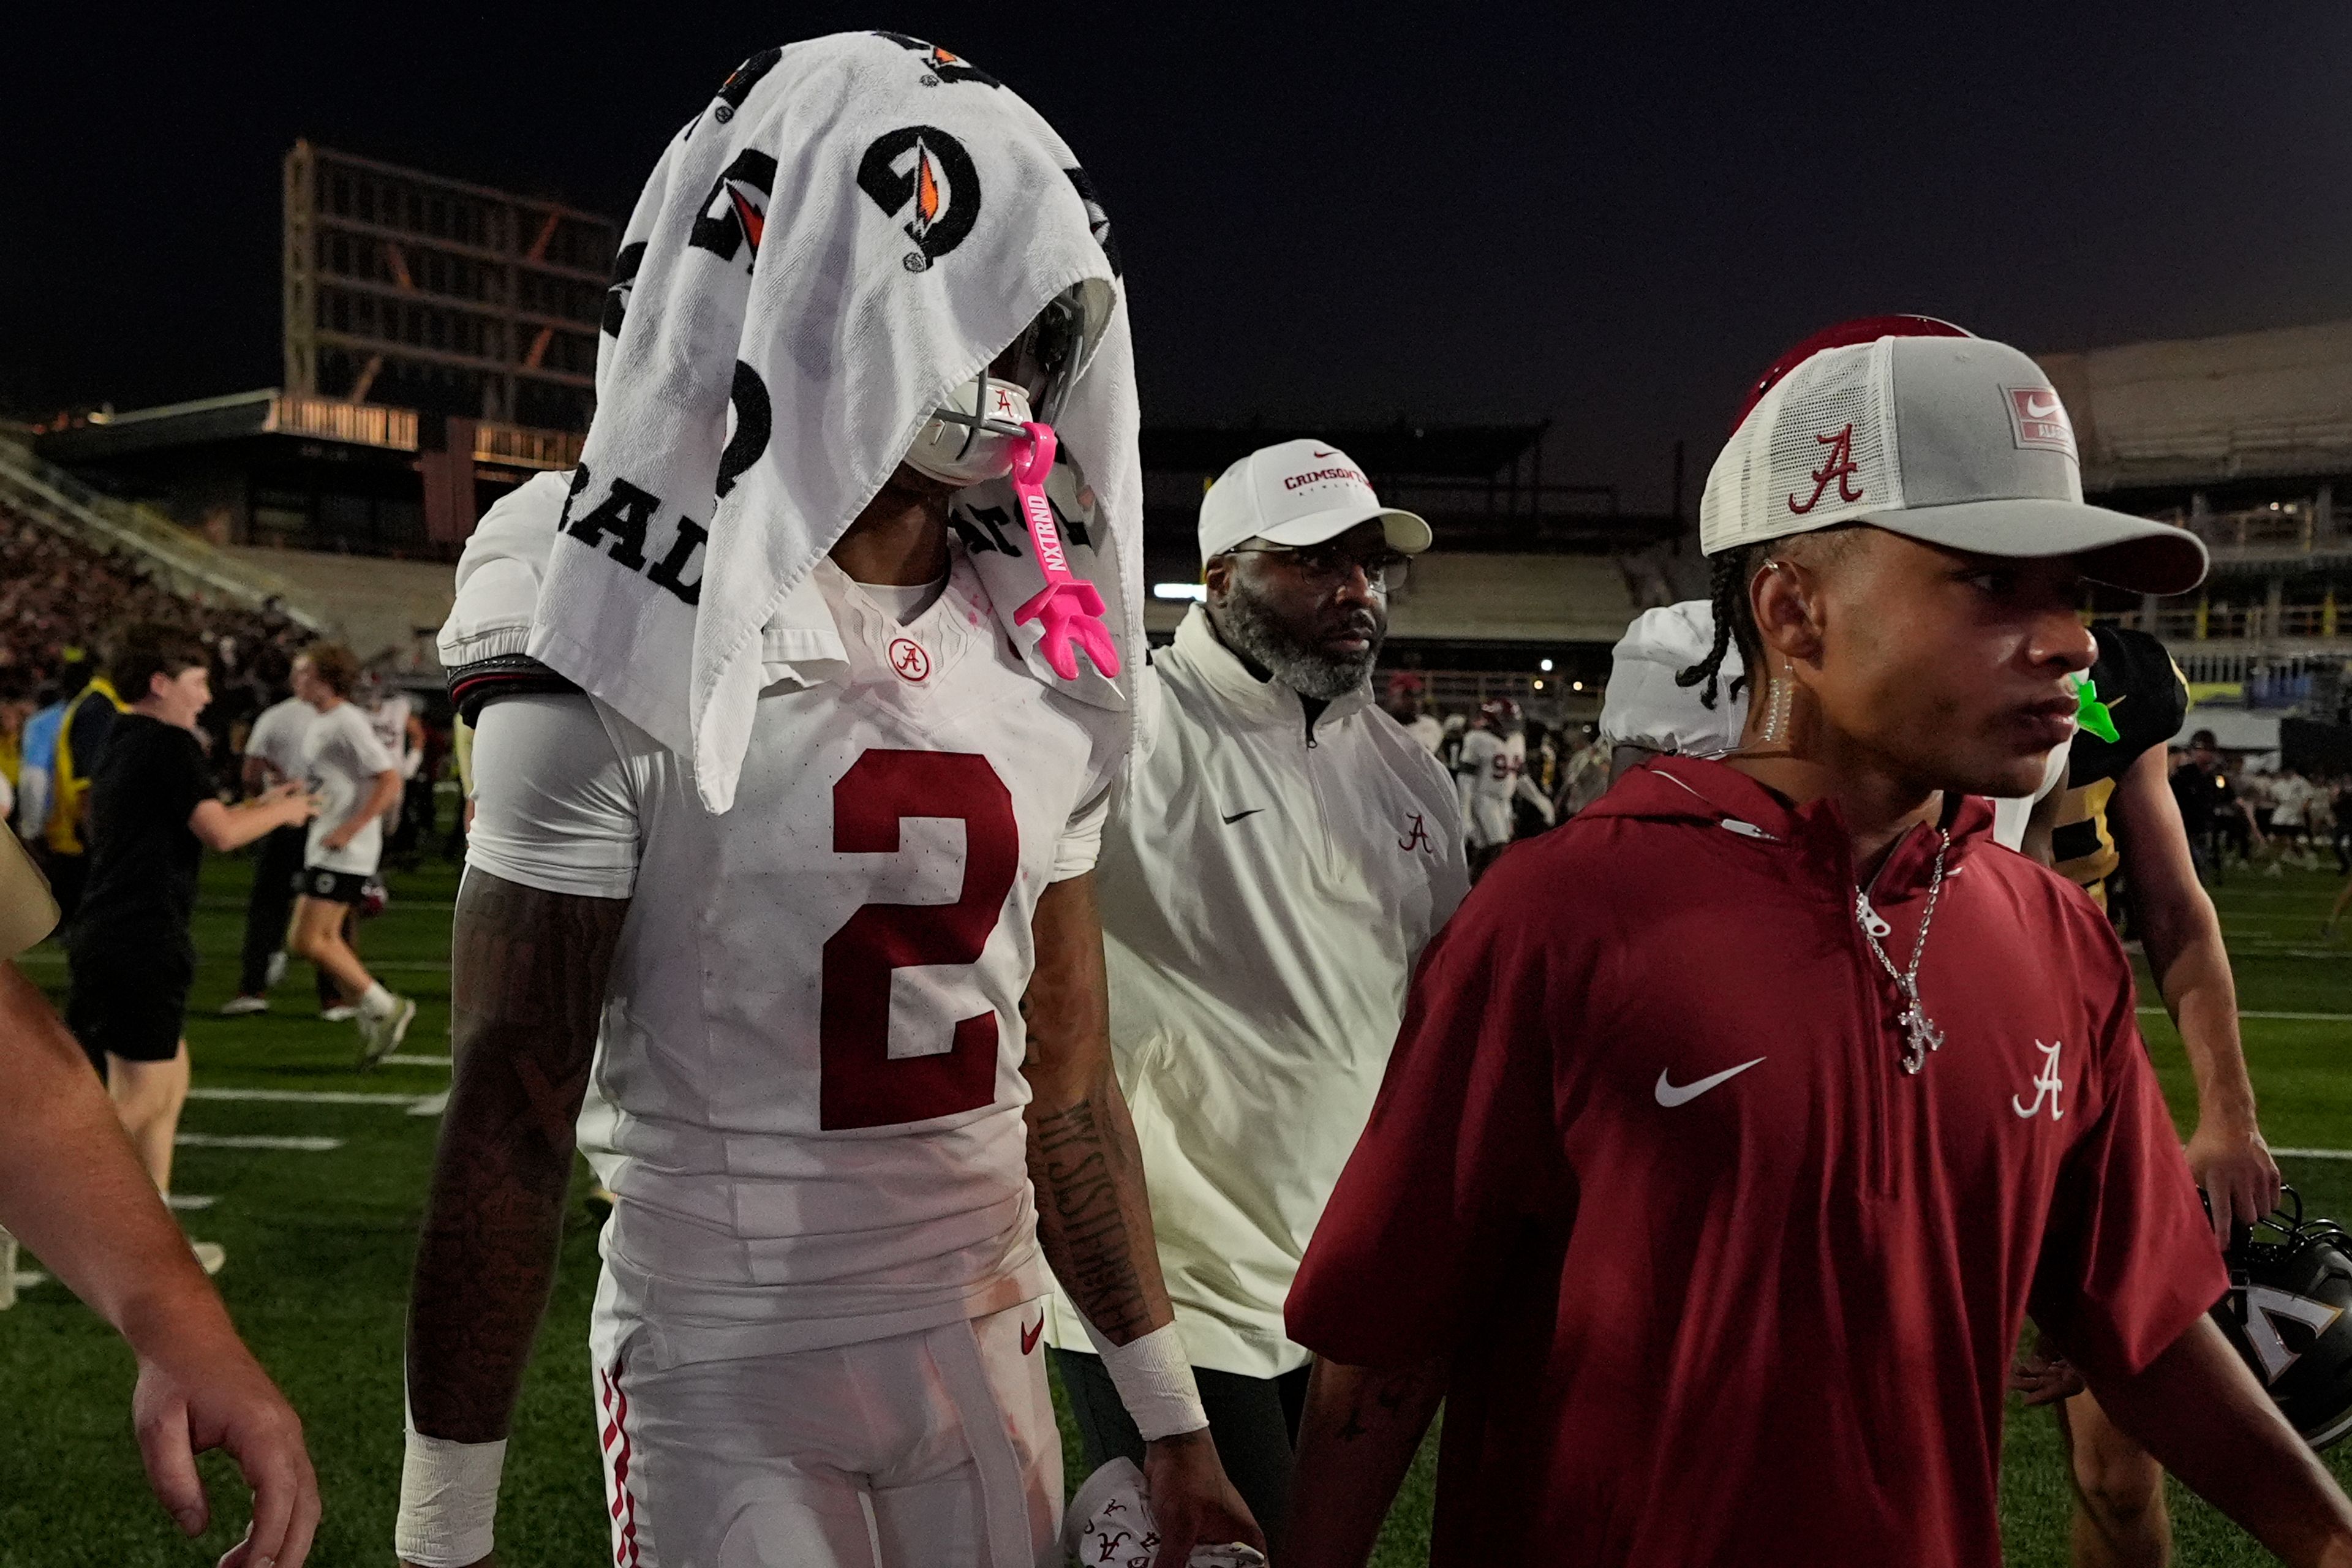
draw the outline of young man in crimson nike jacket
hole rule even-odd
[[[1381,1099],[1305,1258],[1286,1310],[1291,1335],[1317,1352],[1284,1568],[1359,1565],[1439,1395],[1447,1398],[1433,1563],[1563,1568],[1860,1564],[1997,1568],[1996,1499],[2005,1375],[2027,1311],[2082,1369],[2117,1424],[2294,1565],[2352,1564],[2352,1510],[2205,1317],[2227,1279],[2137,1031],[2130,971],[2104,919],[2063,879],[1990,842],[1988,796],[2027,793],[2075,725],[2073,679],[2095,656],[2074,612],[2087,574],[2148,592],[2179,592],[2202,575],[2202,548],[2185,533],[2082,505],[2070,432],[2039,369],[2017,352],[1944,329],[1933,337],[1881,330],[1801,349],[1748,415],[1709,481],[1702,538],[1717,559],[1717,621],[1758,679],[1740,749],[1723,763],[1669,757],[1632,774],[1567,827],[1503,858],[1424,958]]]

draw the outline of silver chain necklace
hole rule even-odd
[[[1907,969],[1898,971],[1878,939],[1880,931],[1892,930],[1871,906],[1866,888],[1856,886],[1854,914],[1867,944],[1907,1005],[1897,1019],[1906,1031],[1906,1044],[1900,1064],[1906,1074],[1917,1075],[1924,1067],[1927,1054],[1941,1047],[1946,1033],[1933,1025],[1926,1014],[1918,993],[1917,975],[1945,874],[1946,857],[1950,842],[1948,832],[1938,827],[1938,839],[1925,910]]]

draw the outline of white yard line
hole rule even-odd
[[[185,1212],[199,1211],[210,1208],[218,1201],[217,1196],[183,1194],[172,1194],[167,1198],[168,1206],[173,1211]]]
[[[175,1137],[176,1145],[184,1147],[288,1151],[291,1152],[323,1152],[340,1148],[343,1142],[342,1139],[319,1136],[215,1135],[182,1131]]]
[[[2270,1151],[2274,1156],[2340,1161],[2352,1161],[2352,1150],[2336,1150],[2314,1148],[2274,1147]]]
[[[446,1056],[394,1054],[382,1058],[379,1065],[450,1068],[453,1060]]]
[[[407,1113],[414,1117],[426,1118],[440,1116],[445,1110],[449,1096],[447,1092],[444,1092],[417,1100],[409,1109]]]
[[[194,1088],[187,1092],[190,1100],[204,1100],[333,1105],[383,1105],[413,1108],[419,1099],[417,1095],[378,1092],[300,1090],[265,1089]]]

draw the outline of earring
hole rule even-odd
[[[1765,726],[1760,740],[1764,745],[1776,746],[1785,742],[1793,679],[1793,667],[1784,663],[1779,677],[1768,679],[1770,689]]]

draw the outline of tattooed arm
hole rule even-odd
[[[1073,1301],[1108,1342],[1120,1346],[1174,1321],[1155,1247],[1140,1155],[1132,1123],[1113,1071],[1108,1037],[1108,991],[1099,919],[1090,873],[1055,883],[1040,899],[1033,922],[1036,963],[1022,1005],[1027,1031],[1028,1159],[1045,1258]],[[1159,1564],[1184,1563],[1194,1545],[1242,1541],[1263,1548],[1263,1537],[1226,1477],[1206,1428],[1150,1442],[1146,1448],[1145,1479],[1162,1536]]]
[[[414,1427],[422,1435],[470,1444],[505,1437],[524,1368],[549,1296],[574,1150],[574,1122],[582,1106],[610,967],[628,900],[554,894],[512,883],[474,868],[466,876],[457,905],[452,969],[454,1068],[414,1277],[407,1341],[407,1386]]]
[[[1284,1568],[1363,1568],[1400,1484],[1443,1397],[1448,1367],[1444,1358],[1401,1370],[1376,1370],[1342,1365],[1318,1357],[1314,1363],[1300,1428],[1290,1510],[1280,1557]]]

